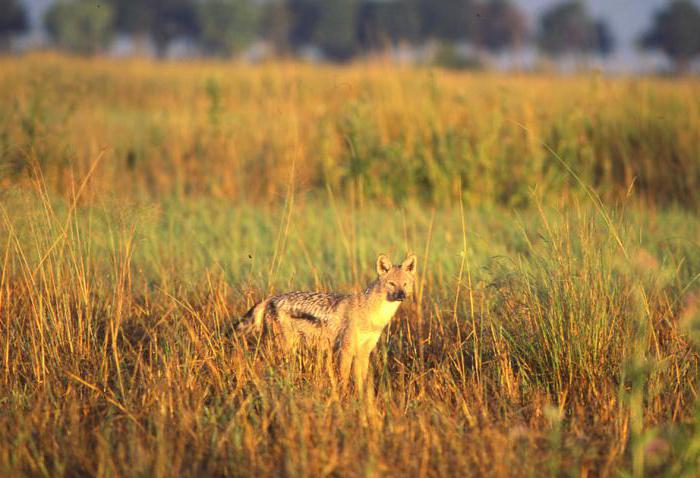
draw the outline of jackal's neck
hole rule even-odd
[[[374,290],[375,288],[376,290],[378,283],[380,282],[376,279],[371,282],[365,288],[364,292],[362,292],[362,295],[371,295]]]
[[[375,280],[368,284],[368,285],[363,292],[362,295],[367,296],[367,297],[375,293],[379,285],[379,283],[378,279],[375,279]]]
[[[396,312],[401,303],[398,301],[388,301],[386,293],[382,288],[378,280],[369,284],[362,295],[361,299],[364,303],[364,307],[368,314],[368,319],[372,328],[379,330],[386,326]]]
[[[367,286],[365,290],[361,295],[361,299],[365,301],[369,305],[379,305],[387,301],[388,303],[386,291],[382,287],[379,280],[375,280]],[[401,303],[397,301],[398,302],[392,302],[390,303],[397,305]]]

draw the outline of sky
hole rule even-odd
[[[617,50],[614,58],[621,63],[622,67],[628,66],[633,68],[645,59],[643,55],[635,49],[635,39],[650,26],[655,11],[667,4],[671,0],[583,0],[594,17],[607,20],[616,39]],[[513,0],[528,16],[532,25],[536,25],[537,19],[541,13],[554,4],[562,2],[560,0]],[[41,29],[41,19],[44,11],[54,0],[20,0],[29,8],[31,25],[37,30]],[[691,0],[699,6],[700,0]]]

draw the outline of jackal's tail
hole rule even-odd
[[[263,300],[249,309],[235,328],[236,333],[242,335],[251,335],[259,332],[263,329],[265,312],[267,305],[267,300]]]

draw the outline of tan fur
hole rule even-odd
[[[301,342],[330,347],[337,353],[340,376],[344,383],[348,382],[353,371],[356,389],[361,392],[368,375],[369,357],[376,345],[382,332],[395,314],[402,301],[412,296],[416,275],[416,255],[410,255],[399,265],[393,265],[386,256],[380,255],[377,260],[377,279],[368,286],[364,292],[356,294],[344,294],[309,292],[294,292],[273,296],[262,301],[249,310],[238,330],[244,332],[260,331],[265,329],[278,331],[283,343],[289,348],[294,348]]]

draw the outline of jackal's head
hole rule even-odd
[[[377,266],[378,280],[377,285],[380,293],[385,294],[387,301],[402,301],[412,295],[416,277],[416,256],[411,254],[399,265],[393,265],[390,259],[384,255],[380,255],[377,260]]]

